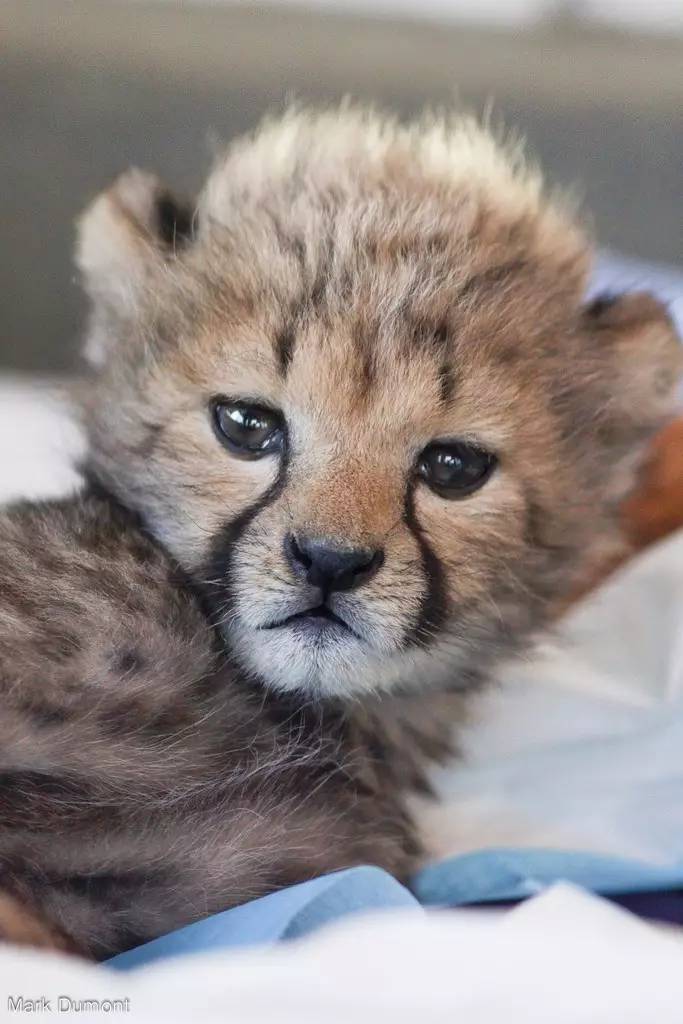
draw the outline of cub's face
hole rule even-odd
[[[674,342],[666,317],[647,296],[581,306],[585,271],[584,241],[553,210],[494,207],[467,193],[403,181],[369,192],[302,183],[241,192],[217,209],[216,178],[209,188],[200,227],[183,241],[184,217],[155,181],[134,173],[96,203],[84,224],[81,257],[95,300],[90,346],[102,369],[88,409],[93,473],[141,516],[202,590],[229,648],[243,668],[271,688],[346,697],[366,691],[466,685],[543,622],[616,535],[615,510],[630,484],[638,448],[665,414],[675,374]]]

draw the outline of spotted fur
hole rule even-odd
[[[399,738],[394,727],[370,705],[351,716],[343,706],[270,701],[244,682],[226,658],[200,604],[173,560],[140,530],[133,517],[106,498],[89,492],[80,498],[13,509],[0,519],[0,938],[102,957],[135,945],[201,917],[321,872],[371,862],[405,878],[420,852],[401,794],[421,786],[423,749],[403,758],[388,756]],[[445,750],[445,729],[439,748],[436,734],[428,742],[432,755]]]

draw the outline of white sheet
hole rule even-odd
[[[462,735],[463,764],[432,773],[442,802],[438,807],[424,806],[422,817],[435,857],[491,846],[539,846],[587,850],[665,863],[683,860],[683,533],[678,533],[628,565],[565,619],[553,638],[525,660],[500,672],[500,683],[479,698],[473,723]]]
[[[26,498],[51,498],[70,493],[80,482],[74,467],[81,459],[85,450],[84,440],[71,412],[65,396],[56,386],[29,378],[0,377],[0,503]]]

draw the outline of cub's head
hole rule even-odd
[[[153,177],[130,171],[92,205],[81,223],[79,261],[93,304],[87,352],[97,371],[87,406],[92,473],[143,519],[205,593],[228,644],[245,670],[270,687],[319,695],[351,696],[365,691],[466,685],[497,657],[514,649],[547,618],[587,571],[617,541],[617,508],[630,487],[643,445],[669,412],[678,369],[678,347],[666,313],[644,293],[584,303],[589,260],[588,241],[561,204],[544,196],[538,174],[471,120],[427,121],[407,127],[365,111],[346,108],[322,114],[293,112],[233,145],[210,178],[195,208],[182,205]]]

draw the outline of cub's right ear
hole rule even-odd
[[[105,362],[117,322],[129,320],[135,315],[141,294],[168,260],[192,238],[193,210],[189,203],[177,199],[156,176],[132,168],[123,174],[86,209],[78,223],[76,263],[82,274],[85,287],[93,305],[91,325],[85,356],[96,366]]]
[[[683,370],[683,347],[664,304],[647,291],[597,297],[584,309],[584,322],[594,338],[594,352],[598,358],[593,363],[591,381],[602,386],[602,394],[596,405],[596,414],[615,438],[620,437],[627,443],[629,437],[642,439],[661,427],[673,414],[677,404],[677,394]]]

